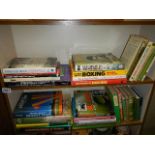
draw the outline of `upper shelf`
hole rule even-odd
[[[54,25],[58,24],[67,25],[155,25],[155,19],[1,19],[0,21],[0,25]]]

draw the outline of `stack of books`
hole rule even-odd
[[[74,94],[72,105],[73,116],[74,116],[73,120],[75,125],[92,125],[110,123],[114,123],[116,122],[116,118],[114,114],[113,108],[110,102],[109,103],[109,98],[105,92],[104,90],[94,90],[90,91],[75,91]]]
[[[7,64],[5,68],[2,69],[2,76],[3,74],[4,82],[8,85],[20,86],[23,85],[27,86],[34,85],[39,85],[50,84],[56,81],[60,80],[60,62],[54,57],[51,57],[47,58],[16,58],[12,60]]]
[[[136,88],[132,88],[129,86],[107,86],[107,91],[109,95],[110,99],[113,104],[114,110],[116,117],[117,123],[124,122],[132,121],[136,120],[140,120],[141,110],[143,98],[142,97],[137,90],[134,89]]]
[[[110,53],[106,53],[108,54],[76,54],[72,56],[72,59],[70,64],[71,66],[71,83],[73,86],[78,85],[85,85],[104,84],[120,84],[125,83],[127,82],[126,71],[123,64],[117,57]]]
[[[33,92],[23,93],[20,98],[17,104],[13,113],[14,119],[15,117],[16,128],[27,128],[44,127],[53,126],[57,125],[62,126],[69,123],[71,120],[71,99],[70,99],[66,96],[63,100],[63,96],[61,91],[56,91],[52,92]]]
[[[155,64],[155,43],[151,41],[147,38],[139,35],[130,35],[120,59],[125,64],[125,68],[127,71],[127,76],[130,81],[142,81],[146,79],[147,77],[147,76],[153,80],[155,79],[154,75],[152,72],[151,74],[149,73],[151,69]],[[149,76],[152,75],[154,76]]]

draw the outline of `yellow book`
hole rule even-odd
[[[16,124],[16,128],[18,129],[19,128],[26,128],[37,127],[41,127],[48,126],[50,124],[48,123],[32,123],[30,124]]]
[[[127,70],[106,70],[102,71],[104,70],[99,71],[101,70],[95,71],[76,71],[73,69],[73,65],[74,64],[70,63],[72,75],[72,77],[83,77],[88,76],[88,77],[92,76],[90,77],[97,76],[95,77],[100,76],[111,76],[126,75],[127,74]]]

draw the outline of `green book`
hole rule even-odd
[[[127,93],[128,93],[129,98],[128,111],[128,120],[130,121],[134,120],[134,104],[135,100],[134,96],[131,92],[128,86],[123,87],[125,88]]]
[[[124,121],[127,121],[127,112],[126,99],[127,98],[126,95],[122,89],[122,87],[118,87],[119,91],[120,89],[121,95],[121,100],[123,113],[123,117]]]
[[[142,80],[143,78],[143,76],[145,76],[147,70],[153,60],[155,56],[155,43],[151,46],[153,46],[151,50],[151,54],[148,59],[147,59],[141,72],[139,73],[138,80]]]
[[[120,114],[120,110],[119,106],[117,93],[113,86],[107,86],[107,90],[109,94],[111,101],[113,104],[115,114],[117,123],[120,123],[121,121]]]

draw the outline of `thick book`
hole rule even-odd
[[[106,91],[100,90],[94,90],[90,91],[76,91],[74,92],[75,104],[76,111],[74,110],[76,113],[77,111],[77,117],[86,117],[103,116],[113,116],[114,114],[113,108],[108,96],[105,92]]]
[[[72,55],[72,60],[74,68],[75,71],[79,71],[94,70],[120,70],[124,69],[124,66],[122,62],[115,56],[111,53],[107,53],[105,54],[102,53],[98,54],[78,54]]]
[[[8,63],[6,67],[2,69],[2,74],[10,74],[33,73],[54,73],[56,72],[57,62],[57,58],[53,57],[48,57],[50,58],[15,58]]]
[[[22,94],[16,106],[13,115],[14,113],[14,117],[18,118],[25,117],[44,117],[53,115],[57,115],[62,114],[62,92],[58,91],[54,91],[56,92],[42,92],[24,93]]]
[[[70,66],[72,74],[72,77],[89,77],[89,76],[91,77],[96,76],[94,77],[107,76],[113,76],[122,75],[126,75],[127,71],[128,70],[92,70],[86,71],[88,70],[84,71],[75,71],[73,67],[73,65],[70,61]]]
[[[143,69],[145,65],[145,64],[152,53],[153,49],[154,51],[155,46],[153,42],[149,42],[146,47],[137,64],[133,71],[131,76],[129,80],[131,81],[135,81],[138,80],[139,75]]]
[[[127,82],[127,78],[123,78],[121,79],[114,79],[100,80],[89,80],[75,81],[71,81],[71,85],[74,86],[79,86],[82,85],[80,86],[88,85],[92,85],[107,84],[126,84]]]
[[[127,42],[122,54],[120,58],[123,63],[125,64],[125,69],[127,70],[127,74],[129,78],[130,77],[134,69],[134,68],[136,65],[144,50],[148,42],[148,39],[142,36],[138,35],[130,35]]]

